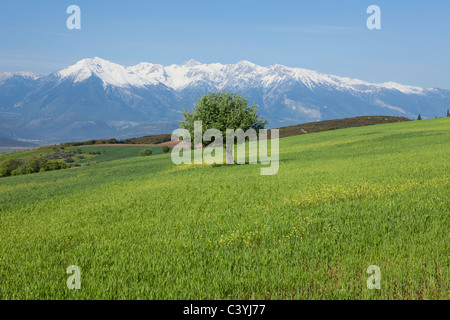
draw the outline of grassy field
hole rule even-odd
[[[168,153],[139,158],[136,151],[123,146],[108,147],[104,162],[91,166],[0,179],[0,299],[450,299],[450,276],[450,118],[352,128],[284,138],[280,140],[280,169],[276,176],[260,176],[260,165],[224,166],[188,165],[174,166]],[[381,290],[369,290],[366,285],[367,269],[372,264],[381,268]],[[81,290],[68,290],[66,268],[74,264],[81,268]],[[115,161],[112,152],[120,153]]]
[[[150,149],[152,150],[152,155],[157,155],[163,153],[162,148],[158,146],[122,146],[119,145],[115,146],[90,146],[82,147],[81,149],[83,153],[89,153],[90,151],[94,151],[105,152],[104,154],[98,155],[89,159],[101,162],[105,162],[110,161],[134,157],[138,156],[141,150]],[[75,147],[76,148],[68,148],[68,150],[76,150],[79,148]]]
[[[163,153],[161,147],[157,146],[123,146],[119,145],[111,146],[103,146],[100,145],[96,146],[91,146],[75,147],[65,148],[66,151],[74,151],[78,155],[78,150],[81,149],[82,153],[86,158],[86,160],[78,160],[81,163],[88,161],[94,161],[105,162],[138,156],[140,151],[146,149],[151,149],[153,155],[157,155]],[[9,158],[23,158],[42,155],[52,153],[52,149],[34,149],[28,151],[3,154],[0,155],[0,162]],[[90,151],[97,151],[103,153],[99,155],[89,155]],[[73,160],[76,160],[75,156]]]

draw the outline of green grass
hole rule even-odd
[[[144,149],[152,149],[154,155],[162,154],[162,147],[158,146],[152,146],[148,147],[144,146],[122,146],[119,145],[115,146],[97,146],[73,147],[65,148],[65,151],[71,151],[75,152],[74,161],[81,163],[93,161],[104,162],[134,157],[138,156],[140,151]],[[41,155],[54,152],[50,149],[34,149],[28,151],[8,153],[8,154],[0,154],[0,162],[9,158],[23,158]],[[76,156],[78,155],[77,149],[82,149],[82,154],[87,158],[83,160],[77,160]],[[99,155],[89,155],[90,151],[99,151],[103,153]]]
[[[122,146],[119,145],[115,146],[91,146],[81,147],[84,156],[91,151],[98,151],[102,152],[105,151],[105,154],[90,156],[87,160],[92,161],[105,162],[133,157],[137,157],[140,151],[146,149],[150,149],[153,151],[152,156],[154,155],[163,154],[161,146],[149,147],[145,146]],[[66,150],[78,150],[78,147],[71,147]]]
[[[41,154],[45,154],[50,153],[53,151],[51,149],[43,150],[35,149],[31,149],[33,150],[11,152],[11,153],[0,154],[0,162],[10,158],[22,158],[34,156],[38,156]]]
[[[112,152],[122,153],[121,147],[110,147],[104,157],[112,156],[97,165],[0,179],[0,299],[449,299],[450,156],[450,119],[437,119],[345,129],[280,139],[280,169],[276,176],[260,176],[260,165],[227,166],[173,165],[168,153],[138,158],[138,150],[123,150],[123,159],[113,160]],[[82,270],[81,290],[71,291],[66,288],[66,267],[77,264]],[[381,268],[381,290],[368,290],[366,270],[372,264]]]

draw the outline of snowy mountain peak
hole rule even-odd
[[[129,67],[128,68],[128,69],[133,71],[134,72],[142,72],[144,73],[153,72],[162,68],[164,67],[162,65],[145,62],[142,62],[135,66]]]
[[[87,58],[83,59],[78,62],[79,64],[83,64],[87,66],[97,65],[98,66],[110,64],[112,64],[112,62],[102,59],[98,57],[95,57],[91,58]]]
[[[191,59],[183,63],[183,66],[189,67],[193,67],[196,66],[201,65],[201,63],[195,60]]]
[[[237,66],[242,67],[257,67],[259,66],[249,61],[245,60],[242,60],[237,63]]]
[[[156,81],[149,80],[118,64],[96,57],[93,58],[85,59],[79,61],[74,65],[57,72],[55,74],[63,80],[70,78],[76,83],[85,81],[86,80],[93,76],[100,78],[105,86],[109,85],[121,87],[127,87],[132,86],[141,87],[147,85],[154,85]]]
[[[404,85],[394,82],[387,82],[379,85],[383,87],[390,89],[397,90],[406,94],[423,94],[425,90],[432,91],[436,91],[433,89],[425,89],[421,87],[412,86]]]

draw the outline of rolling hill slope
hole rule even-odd
[[[92,166],[0,179],[0,299],[343,299],[450,299],[450,267],[448,262],[450,215],[450,118],[352,128],[284,138],[280,140],[280,170],[276,176],[260,176],[260,165],[221,166],[191,165],[174,166],[168,153],[143,158],[135,156]],[[82,289],[71,291],[66,288],[66,267],[76,265],[82,269]],[[381,290],[367,290],[367,268],[373,264],[381,267]]]

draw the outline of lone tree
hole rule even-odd
[[[447,110],[447,117],[450,117],[450,110]]]
[[[419,113],[417,120],[422,120],[422,118],[420,114]]]
[[[180,121],[180,127],[189,131],[190,135],[194,137],[194,121],[202,121],[202,136],[207,129],[216,129],[221,131],[224,141],[226,138],[226,130],[231,129],[235,130],[240,129],[244,130],[253,129],[257,132],[265,127],[269,123],[261,118],[257,107],[254,103],[249,107],[249,101],[244,97],[236,93],[231,93],[224,91],[217,93],[210,93],[203,95],[197,100],[197,104],[192,112],[183,109],[184,120]],[[226,155],[228,163],[235,163],[232,154],[228,149]],[[204,141],[205,146],[215,141]]]

